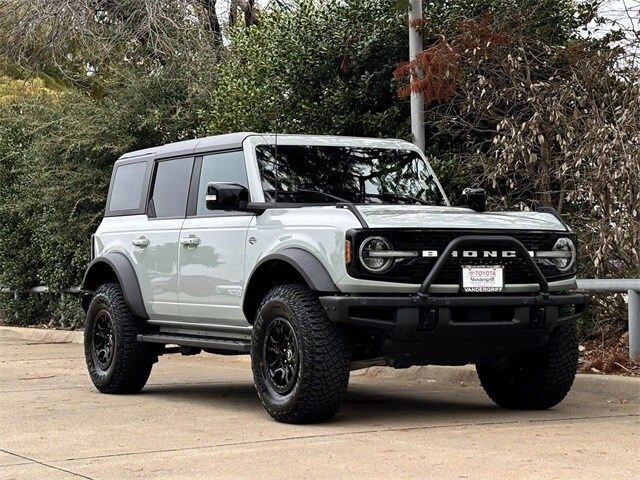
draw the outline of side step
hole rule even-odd
[[[232,353],[243,354],[249,353],[251,345],[248,341],[233,340],[211,337],[211,338],[186,335],[168,334],[139,334],[136,339],[140,342],[166,344],[171,344],[183,346],[195,347],[228,354]]]

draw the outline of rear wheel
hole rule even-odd
[[[258,311],[254,325],[251,352],[254,380],[259,397],[267,412],[276,420],[287,423],[308,423],[325,421],[333,417],[340,405],[343,395],[347,388],[350,370],[350,345],[342,329],[328,319],[315,294],[309,288],[298,285],[284,285],[272,289],[265,297]]]
[[[489,397],[499,406],[511,409],[529,409],[533,410],[550,408],[561,402],[569,391],[575,378],[578,361],[578,344],[575,324],[559,325],[552,331],[547,346],[542,350],[521,355],[502,365],[477,365],[477,372],[482,385]]]
[[[97,389],[103,393],[137,393],[143,388],[150,374],[153,365],[157,360],[157,356],[150,346],[137,341],[137,334],[143,332],[143,322],[132,313],[125,301],[121,287],[117,284],[109,283],[100,286],[95,293],[88,309],[84,335],[85,357],[90,377]]]

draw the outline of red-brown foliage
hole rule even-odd
[[[455,41],[456,46],[462,50],[466,50],[485,55],[489,52],[492,47],[506,45],[509,40],[508,36],[495,27],[492,15],[486,14],[478,20],[474,19],[465,19],[458,22],[458,28],[459,34]]]
[[[491,15],[485,15],[480,20],[470,19],[463,20],[458,23],[459,34],[450,42],[442,35],[438,39],[409,62],[401,65],[394,71],[394,78],[398,81],[405,80],[406,84],[400,87],[398,93],[400,97],[406,97],[413,93],[423,93],[427,104],[449,101],[455,95],[461,74],[461,54],[470,52],[475,56],[489,54],[491,48],[506,44],[509,37],[495,28],[493,24],[493,19]]]
[[[404,97],[416,92],[424,93],[426,103],[448,101],[453,95],[460,77],[459,60],[459,53],[442,38],[426,49],[421,52],[412,61],[398,67],[394,73],[394,77],[398,80],[409,77],[409,83],[399,88],[399,96]]]

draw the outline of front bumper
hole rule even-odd
[[[589,299],[585,294],[574,293],[557,295],[543,294],[488,296],[443,296],[435,295],[373,296],[321,296],[320,301],[329,318],[335,322],[379,332],[383,339],[383,352],[389,364],[397,367],[422,364],[435,364],[454,365],[487,361],[517,352],[538,348],[546,344],[550,333],[558,324],[574,321],[583,311]]]

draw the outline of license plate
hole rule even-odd
[[[504,286],[504,281],[503,266],[463,266],[462,277],[463,291],[468,292],[498,292],[503,290]]]

